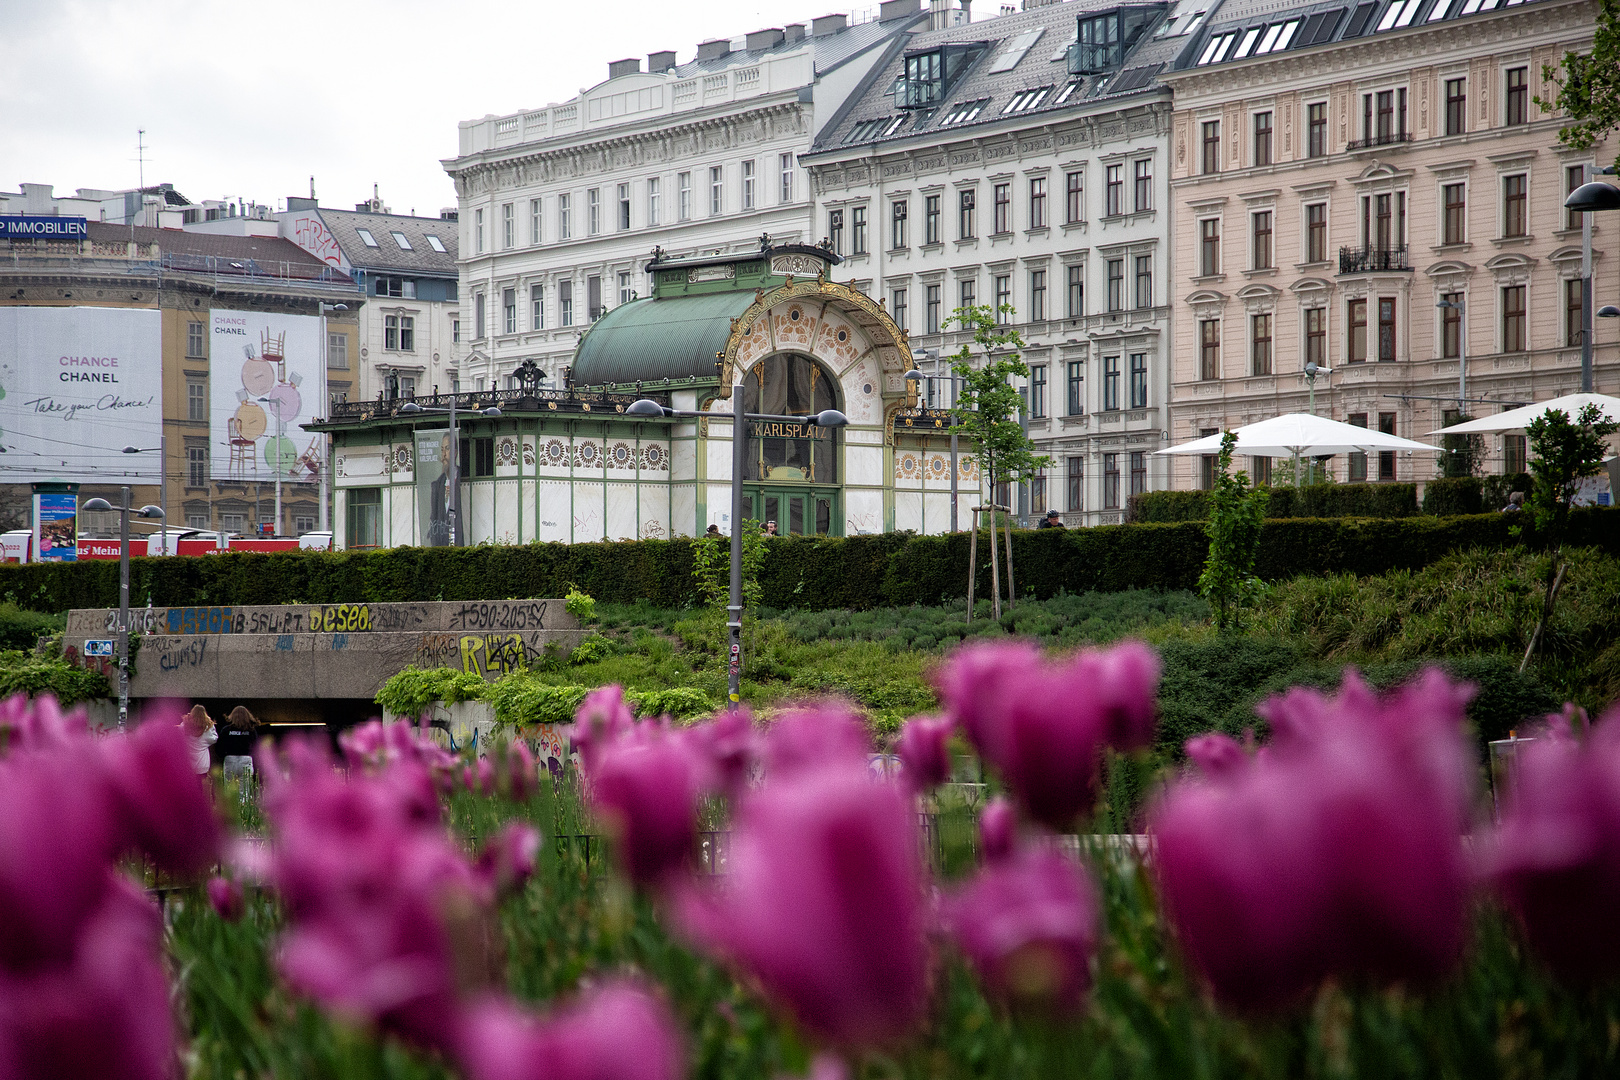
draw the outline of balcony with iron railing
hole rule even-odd
[[[1408,260],[1408,249],[1406,245],[1388,247],[1366,246],[1340,248],[1338,274],[1343,275],[1382,272],[1410,272],[1412,268]]]
[[[1356,151],[1372,148],[1394,146],[1410,142],[1414,139],[1412,133],[1403,131],[1368,134],[1364,139],[1350,141],[1347,145],[1347,151]]]
[[[575,416],[599,416],[610,419],[623,413],[626,407],[640,397],[647,397],[668,405],[667,393],[615,393],[578,387],[559,389],[542,388],[530,382],[516,387],[457,393],[432,393],[332,403],[326,423],[336,425],[397,418],[403,405],[413,403],[427,410],[444,410],[415,415],[420,420],[443,420],[454,399],[455,409],[470,422],[483,410],[495,405],[504,413],[560,413]]]

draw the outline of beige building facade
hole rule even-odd
[[[1565,194],[1586,179],[1583,169],[1614,156],[1604,144],[1580,153],[1559,145],[1560,119],[1537,105],[1557,92],[1542,71],[1566,52],[1590,49],[1597,6],[1589,0],[1554,0],[1495,7],[1495,0],[1379,0],[1352,6],[1239,0],[1219,7],[1177,69],[1160,76],[1175,92],[1170,178],[1174,214],[1171,285],[1175,307],[1171,402],[1171,442],[1313,406],[1305,365],[1315,362],[1314,407],[1318,414],[1420,440],[1461,412],[1477,417],[1581,389],[1581,218],[1561,209]],[[1338,481],[1424,481],[1440,474],[1437,455],[1383,455],[1371,461],[1357,454],[1328,464]],[[1620,231],[1620,217],[1599,214],[1593,224],[1593,304],[1620,302],[1620,271],[1604,242]],[[1620,392],[1620,326],[1599,318],[1594,341],[1595,390]],[[1523,469],[1523,436],[1486,439],[1485,472]],[[1210,463],[1182,458],[1172,470],[1173,488],[1208,484]],[[1242,464],[1265,475],[1268,461]]]

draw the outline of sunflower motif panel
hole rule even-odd
[[[577,444],[575,451],[575,463],[577,468],[588,469],[602,469],[604,459],[602,449],[595,443],[587,441]]]
[[[517,464],[518,458],[518,451],[516,441],[512,438],[503,438],[498,447],[497,464],[504,466],[513,466]]]
[[[919,480],[923,474],[922,454],[918,451],[913,449],[900,449],[895,452],[895,479],[900,480]]]
[[[614,469],[634,469],[636,465],[636,456],[633,448],[627,443],[621,441],[613,444],[606,452],[608,467]]]
[[[660,444],[654,443],[642,446],[641,457],[641,468],[648,470],[668,471],[669,466],[669,454],[665,447]]]

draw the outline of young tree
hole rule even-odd
[[[1484,441],[1481,435],[1442,435],[1441,476],[1448,478],[1466,477],[1476,475],[1482,463],[1484,454]],[[1447,425],[1463,423],[1475,419],[1470,415],[1463,413],[1450,419]]]
[[[1224,630],[1236,624],[1241,605],[1253,601],[1260,589],[1260,582],[1253,572],[1260,534],[1270,496],[1269,491],[1252,487],[1244,470],[1231,475],[1231,461],[1238,436],[1229,430],[1223,435],[1205,529],[1209,547],[1205,565],[1198,582],[1199,591],[1214,607],[1217,627]]]
[[[1620,0],[1601,0],[1597,17],[1592,49],[1589,54],[1566,53],[1558,65],[1543,65],[1543,76],[1558,88],[1550,102],[1536,96],[1536,103],[1546,110],[1567,115],[1572,121],[1560,130],[1560,141],[1573,149],[1586,149],[1601,141],[1607,133],[1620,126]]]
[[[1573,422],[1563,410],[1549,409],[1526,427],[1533,459],[1530,464],[1533,475],[1532,490],[1525,509],[1536,533],[1551,554],[1546,573],[1543,609],[1520,667],[1523,671],[1541,640],[1553,613],[1557,594],[1567,567],[1561,552],[1572,500],[1580,480],[1600,472],[1606,452],[1606,439],[1620,429],[1620,422],[1607,419],[1597,404],[1586,404]]]
[[[997,482],[1017,483],[1050,466],[1051,458],[1034,453],[1034,445],[1017,419],[1022,397],[1010,381],[1014,376],[1027,377],[1029,372],[1019,353],[1024,344],[1016,330],[997,325],[995,310],[987,304],[956,309],[948,322],[974,333],[973,345],[965,344],[952,358],[952,370],[961,380],[952,429],[975,444],[974,455],[993,492]],[[980,351],[982,362],[974,366],[974,347]],[[1002,309],[1010,314],[1011,306]]]

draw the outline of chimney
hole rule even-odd
[[[921,10],[921,0],[884,0],[880,5],[879,22],[885,22],[899,18],[916,16]]]
[[[971,4],[972,0],[959,0],[959,4],[961,12],[961,24],[965,25],[971,23]]]
[[[843,31],[847,25],[847,16],[843,14],[831,14],[812,19],[811,34],[815,38]]]
[[[629,58],[610,62],[608,66],[609,70],[609,79],[640,72],[640,58]]]
[[[648,54],[648,73],[661,73],[671,69],[676,66],[676,53],[672,51],[662,51]]]
[[[709,41],[699,43],[697,47],[697,61],[702,62],[721,58],[729,54],[731,48],[729,39],[714,39]]]
[[[785,43],[792,44],[801,41],[806,36],[804,24],[787,24],[784,29]]]
[[[784,33],[781,29],[772,28],[753,32],[746,35],[745,42],[745,48],[749,51],[759,51],[773,48],[784,41]]]
[[[315,198],[308,198],[297,196],[289,196],[286,200],[288,212],[318,208]]]

